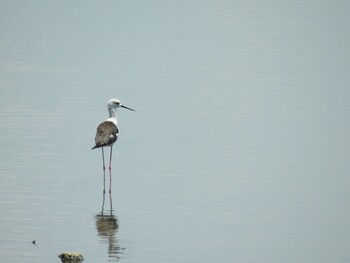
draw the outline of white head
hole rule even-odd
[[[118,99],[112,98],[114,99],[110,99],[107,103],[107,107],[109,111],[109,112],[114,111],[118,108],[121,107],[129,110],[134,111],[134,110],[125,106],[121,104],[120,100]]]
[[[121,107],[121,105],[120,100],[113,98],[114,99],[110,99],[107,103],[107,108],[110,109],[118,109],[116,108]]]

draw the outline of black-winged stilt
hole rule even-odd
[[[109,113],[109,118],[98,126],[95,139],[95,146],[91,149],[101,148],[102,150],[103,166],[103,170],[105,170],[104,152],[103,148],[109,146],[110,146],[110,151],[109,170],[111,170],[112,152],[112,146],[116,141],[118,137],[119,130],[117,124],[117,116],[116,112],[117,108],[121,107],[129,110],[134,111],[134,110],[125,106],[121,104],[120,100],[116,99],[111,99],[107,102],[107,106]]]

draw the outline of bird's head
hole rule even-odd
[[[118,99],[112,98],[114,99],[110,99],[107,103],[108,110],[109,109],[116,109],[120,107],[133,111],[136,111],[132,109],[125,106],[121,104],[120,100]]]

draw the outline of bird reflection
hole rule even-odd
[[[112,211],[110,214],[105,214],[101,213],[96,215],[95,217],[96,223],[96,229],[100,238],[101,243],[106,244],[107,242],[108,246],[108,255],[112,262],[116,262],[120,259],[124,249],[120,245],[117,236],[119,226],[117,217],[113,215]]]
[[[124,249],[119,245],[119,241],[117,237],[118,230],[119,226],[117,217],[113,213],[112,200],[112,196],[110,191],[109,194],[109,198],[110,210],[106,212],[104,208],[105,204],[106,195],[105,186],[105,180],[104,180],[103,198],[102,203],[102,209],[100,213],[95,216],[96,223],[96,229],[100,238],[101,243],[108,244],[108,253],[110,260],[115,262],[119,260],[122,253]],[[104,170],[103,177],[105,179],[105,172]],[[111,169],[109,172],[111,173]]]

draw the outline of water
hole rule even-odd
[[[100,4],[61,2],[54,3],[6,2],[1,3],[0,80],[0,146],[0,219],[0,256],[8,262],[59,262],[57,255],[65,251],[80,251],[88,262],[347,262],[349,255],[350,234],[348,202],[349,198],[349,108],[348,98],[349,69],[348,4],[340,2],[267,1],[263,4],[255,1],[191,1],[168,3],[159,1],[124,3],[119,1]],[[112,196],[103,195],[103,175],[100,149],[92,151],[96,126],[107,117],[106,101],[114,96],[137,112],[118,109],[120,136],[114,148],[112,176],[113,180]]]

